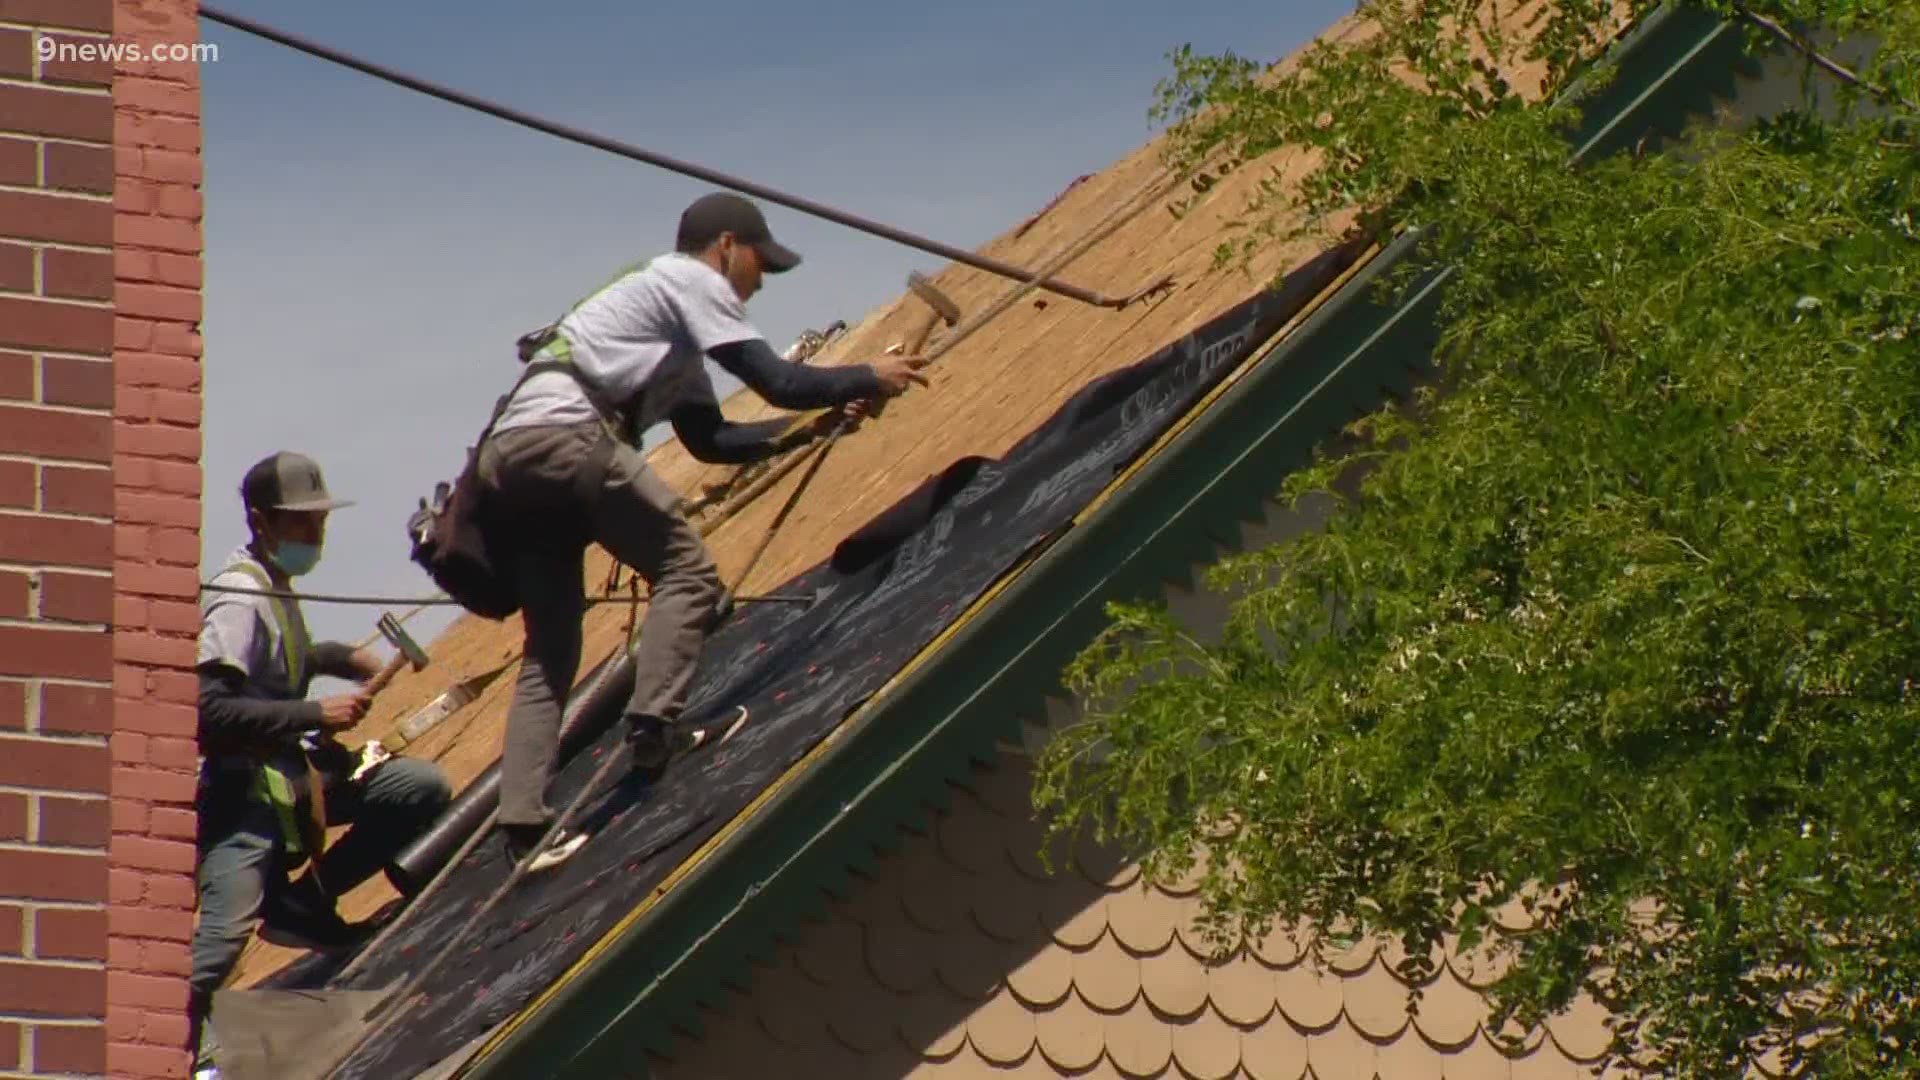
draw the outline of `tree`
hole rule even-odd
[[[1331,499],[1327,528],[1213,567],[1208,583],[1237,597],[1219,645],[1197,643],[1157,604],[1115,605],[1109,628],[1067,672],[1087,712],[1042,755],[1034,795],[1060,833],[1088,829],[1143,853],[1148,874],[1185,874],[1204,853],[1208,920],[1256,934],[1276,920],[1402,937],[1410,956],[1425,957],[1445,932],[1511,949],[1515,966],[1491,993],[1497,1016],[1530,1024],[1587,989],[1621,1019],[1615,1050],[1660,1075],[1735,1076],[1771,1050],[1775,1066],[1844,1078],[1920,1072],[1920,284],[1920,7],[1907,0],[1792,0],[1716,10],[1748,23],[1754,47],[1788,44],[1817,68],[1816,30],[1878,35],[1873,62],[1835,76],[1852,91],[1840,112],[1691,135],[1682,153],[1627,154],[1570,167],[1566,133],[1580,100],[1537,92],[1607,76],[1601,53],[1623,5],[1557,0],[1528,34],[1502,30],[1484,6],[1459,0],[1362,3],[1376,34],[1312,49],[1291,70],[1178,50],[1155,115],[1171,122],[1167,152],[1205,191],[1209,180],[1285,144],[1313,147],[1315,168],[1296,188],[1265,184],[1220,261],[1357,214],[1373,228],[1421,227],[1423,258],[1457,266],[1441,312],[1443,392],[1355,426],[1373,448],[1358,498],[1342,498],[1333,480],[1355,460],[1328,456],[1286,481],[1280,500]],[[1520,895],[1536,905],[1537,929],[1513,936],[1491,929],[1490,913]],[[1517,88],[1501,77],[1531,58],[1546,70],[1541,88]]]

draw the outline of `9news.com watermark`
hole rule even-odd
[[[44,33],[38,36],[35,47],[37,58],[41,63],[187,63],[198,64],[218,62],[220,49],[217,44],[202,42],[175,42],[147,44],[101,40],[76,41],[71,39],[60,40]]]

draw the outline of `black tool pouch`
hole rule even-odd
[[[425,498],[407,523],[412,558],[446,594],[470,612],[492,620],[502,620],[516,613],[522,604],[513,583],[512,552],[505,538],[486,528],[481,516],[483,496],[477,473],[477,448],[469,454],[467,464],[452,484],[438,483],[431,501]]]
[[[422,567],[439,588],[469,612],[491,620],[502,620],[518,612],[522,604],[514,583],[512,539],[502,530],[488,528],[483,488],[478,473],[479,454],[512,397],[513,390],[498,400],[492,415],[475,444],[468,450],[464,467],[452,483],[438,483],[430,500],[423,498],[407,523],[412,561]],[[514,386],[515,391],[535,372],[529,369]]]

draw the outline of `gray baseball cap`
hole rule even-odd
[[[309,456],[289,451],[280,451],[262,460],[249,469],[242,482],[241,491],[244,504],[250,508],[295,511],[320,511],[352,506],[355,502],[333,498],[327,490],[318,464]]]
[[[716,192],[698,199],[684,210],[676,233],[676,249],[682,251],[695,251],[703,248],[727,232],[733,233],[739,242],[754,247],[760,255],[765,272],[771,274],[784,273],[798,266],[802,260],[800,255],[774,239],[762,211],[746,198],[727,192]]]

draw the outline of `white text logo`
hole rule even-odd
[[[58,40],[43,33],[37,38],[36,51],[41,63],[92,63],[104,61],[110,63],[205,63],[218,61],[218,46],[211,43],[162,43],[150,45],[123,42]]]

